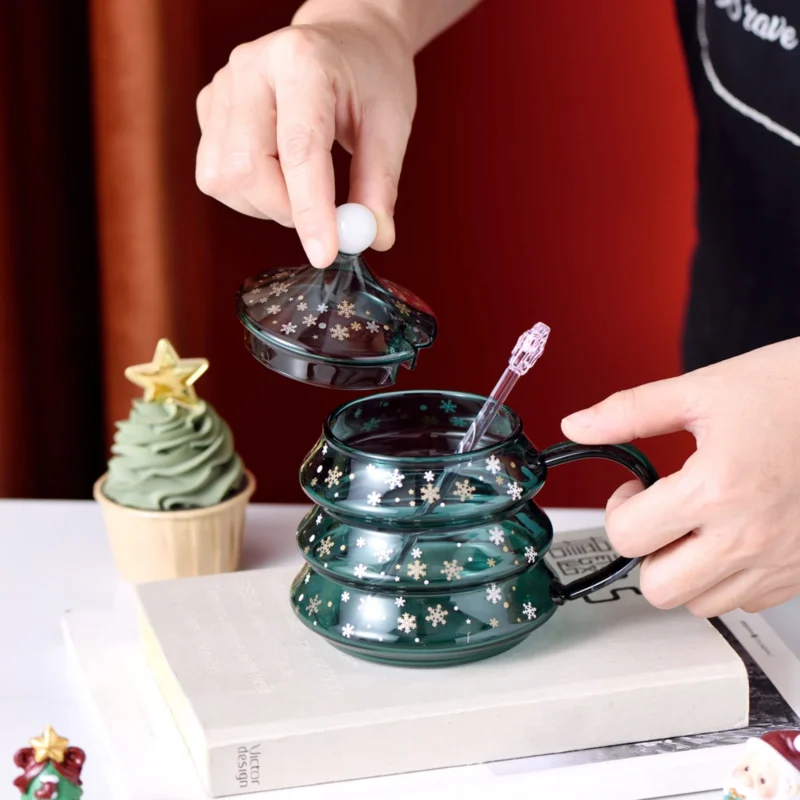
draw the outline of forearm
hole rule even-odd
[[[367,20],[372,16],[378,16],[392,23],[407,41],[415,53],[424,48],[428,43],[458,20],[482,0],[306,0],[294,17],[293,24],[313,24],[318,23]]]

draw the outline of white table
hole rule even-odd
[[[13,753],[48,724],[88,752],[84,780],[86,799],[114,798],[109,767],[103,763],[104,746],[102,734],[69,672],[60,627],[61,616],[66,609],[109,609],[118,594],[129,590],[117,577],[105,537],[99,509],[93,502],[33,501],[0,501],[0,534],[6,552],[0,564],[0,627],[3,639],[0,661],[0,796],[14,796],[9,784],[17,774],[12,762]],[[301,561],[293,539],[295,527],[307,508],[299,505],[252,505],[249,511],[243,567],[249,568]],[[800,655],[800,628],[797,624],[800,599],[770,611],[765,616],[796,654]],[[556,510],[549,513],[559,531],[575,530],[602,524],[602,512],[590,510]],[[717,797],[713,794],[694,797]]]

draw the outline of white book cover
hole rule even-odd
[[[517,797],[517,791],[557,794],[560,798],[607,797],[621,800],[717,789],[745,738],[771,727],[796,726],[800,677],[797,661],[759,616],[729,615],[725,618],[732,631],[719,625],[746,665],[750,677],[751,727],[718,734],[693,735],[561,753],[460,768],[357,781],[324,786],[324,798],[392,797],[413,793],[418,796],[461,797],[484,796],[490,790]],[[137,800],[199,798],[206,796],[164,702],[160,699],[138,649],[133,614],[129,609],[112,614],[71,614],[66,625],[67,637],[104,726],[126,795]],[[602,541],[588,534],[572,536],[553,549],[560,572],[589,569],[607,556]],[[637,595],[637,590],[629,584],[610,589],[605,597],[595,597],[593,605],[621,608],[621,598]],[[270,797],[320,797],[313,788],[271,792]],[[260,775],[271,768],[257,753]],[[413,739],[405,744],[413,752],[419,745]]]

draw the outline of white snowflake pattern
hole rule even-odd
[[[280,282],[273,285],[270,289],[269,296],[279,296],[289,291],[289,284],[284,282]]]
[[[420,490],[421,497],[424,502],[435,502],[440,499],[440,492],[439,488],[430,483],[429,483]]]
[[[490,618],[489,623],[492,628],[497,628],[499,625],[499,621],[495,618]]]
[[[437,604],[436,607],[427,607],[429,614],[424,618],[431,623],[432,627],[436,628],[438,624],[445,625],[446,621],[445,617],[450,613],[442,608],[441,604]]]
[[[286,323],[281,325],[281,331],[286,334],[294,334],[297,330],[297,326],[291,323]]]
[[[399,596],[395,598],[394,602],[395,606],[399,608],[405,606],[406,600],[403,596]]]
[[[387,563],[390,560],[393,550],[390,548],[384,546],[375,552],[375,557],[379,564]]]
[[[353,331],[359,331],[362,327],[361,323],[354,321],[350,326]]]
[[[411,555],[413,559],[418,559],[422,556],[422,552],[423,552],[420,548],[416,547],[411,551]]]
[[[505,534],[502,528],[497,525],[489,530],[490,541],[497,546],[502,545],[505,539]]]
[[[528,620],[536,619],[537,613],[537,609],[529,602],[523,604],[522,610],[524,614]]]
[[[311,487],[315,487],[316,486],[318,482],[318,479],[315,475],[310,482]]]
[[[486,599],[493,604],[496,604],[502,600],[502,592],[500,588],[495,584],[491,584],[486,590]]]
[[[530,546],[525,548],[525,555],[528,559],[528,563],[534,563],[538,555],[537,551],[534,547]]]
[[[322,455],[324,456],[326,455],[328,451],[328,446],[326,442],[323,446],[322,451]]]
[[[316,615],[321,607],[321,601],[318,594],[313,597],[309,599],[309,603],[306,608],[307,613],[310,615]]]
[[[317,312],[319,313],[323,313],[328,310],[328,306],[327,305],[323,303],[324,304],[319,304],[317,307]]]
[[[474,486],[470,486],[468,478],[463,481],[456,481],[456,489],[453,493],[459,498],[461,502],[464,502],[471,498],[476,490]]]
[[[348,623],[342,627],[341,631],[343,636],[348,639],[352,636],[355,631],[354,625]]]
[[[424,479],[429,483],[434,481],[435,477],[435,476],[434,472],[429,470],[424,473]]]
[[[348,329],[342,326],[337,324],[331,330],[331,336],[335,339],[342,341],[348,338],[350,334]]]
[[[395,469],[384,478],[390,489],[395,489],[402,488],[405,477],[405,475],[401,474],[398,469]]]
[[[317,322],[317,317],[313,315],[309,314],[303,318],[303,323],[307,326],[312,326]]]
[[[341,595],[341,600],[344,604],[345,603],[349,602],[350,598],[350,593],[346,591],[343,591]]]
[[[356,541],[356,546],[359,548],[363,548],[366,544],[366,539],[363,537],[359,537]]]
[[[331,553],[334,543],[332,538],[329,536],[321,541],[317,549],[317,552],[320,557],[327,557]]]
[[[370,321],[366,323],[366,329],[371,333],[379,333],[380,327],[375,321]]]
[[[403,633],[409,634],[417,628],[416,616],[406,613],[405,613],[397,619],[397,628]]]
[[[465,567],[458,565],[456,558],[451,561],[444,561],[444,568],[439,572],[445,575],[448,582],[452,580],[459,580]]]
[[[329,469],[325,481],[329,488],[335,485],[338,486],[340,480],[343,476],[342,471],[338,467],[334,467]]]
[[[358,564],[354,569],[354,574],[357,579],[362,579],[366,576],[368,571],[367,567],[363,564]]]
[[[307,303],[303,302],[299,302],[297,306],[297,310],[300,311],[305,311],[309,308],[308,307]]]
[[[304,582],[306,584],[308,584],[310,581],[311,577],[311,573],[309,572],[305,575]]]
[[[382,495],[376,491],[372,491],[367,496],[367,501],[370,506],[375,507],[381,502]]]
[[[519,500],[523,493],[523,489],[515,481],[508,486],[507,494],[511,496],[514,501]]]
[[[273,315],[278,313],[281,311],[281,307],[278,305],[271,305],[266,310],[268,314],[273,314]]]
[[[500,472],[501,468],[501,463],[497,456],[492,455],[484,461],[485,463],[487,471],[494,475]]]
[[[323,515],[321,514],[319,514],[316,519],[316,523],[317,525],[321,524],[321,523],[323,519]]]
[[[416,581],[427,576],[427,565],[417,560],[415,560],[407,565],[407,575]]]
[[[337,312],[346,319],[348,319],[355,314],[355,305],[347,301],[343,301],[338,304],[337,308]]]

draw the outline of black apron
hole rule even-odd
[[[698,200],[697,215],[698,243],[693,257],[690,296],[685,320],[684,365],[688,371],[773,343],[800,335],[800,0],[675,0],[699,123]]]

